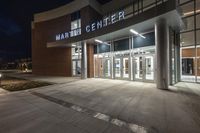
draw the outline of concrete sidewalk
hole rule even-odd
[[[0,88],[0,95],[6,94],[10,93],[4,89]]]
[[[65,83],[24,91],[0,95],[0,132],[5,133],[27,133],[25,132],[33,133],[37,132],[48,133],[62,132],[73,133],[200,133],[200,97],[188,89],[188,92],[183,90],[187,88],[187,84],[183,83],[179,83],[177,86],[169,87],[173,89],[166,91],[156,89],[155,84],[150,83],[134,82],[118,80],[100,79],[88,79],[84,80],[78,80],[71,82]],[[198,91],[198,84],[193,84],[196,88]]]
[[[40,76],[32,74],[24,73],[9,73],[5,75],[7,75],[13,77],[25,79],[35,81],[42,81],[46,82],[55,83],[59,84],[72,82],[75,81],[80,80],[80,77],[65,77],[49,76]]]

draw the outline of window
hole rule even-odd
[[[189,1],[191,0],[180,0],[180,4],[182,4]]]
[[[200,14],[196,16],[196,28],[200,28]]]
[[[190,2],[190,3],[185,4],[182,6],[181,7],[183,15],[184,16],[189,16],[194,14],[194,2]]]
[[[104,44],[99,44],[98,47],[99,51],[97,52],[101,53],[110,52],[110,45]]]
[[[138,3],[136,2],[135,1],[133,7],[134,5],[134,14],[138,14]]]
[[[195,40],[194,37],[194,32],[185,32],[187,33],[182,33],[180,36],[181,47],[182,45],[183,47],[186,46],[194,45],[195,44],[194,41]]]
[[[195,68],[196,70],[195,63],[195,51],[196,51],[194,46],[190,47],[182,48],[182,52],[181,56],[182,54],[182,59],[180,60],[182,60],[181,64],[182,68],[182,72],[181,79],[183,81],[195,82],[195,70],[196,72]]]
[[[200,13],[200,0],[196,0],[196,13]]]
[[[183,19],[186,23],[186,28],[185,26],[184,30],[190,30],[194,29],[194,17],[192,16],[193,17],[188,17]]]
[[[197,30],[196,33],[196,38],[197,36],[196,40],[197,38],[197,44],[200,45],[200,30]]]
[[[155,35],[153,31],[152,33],[150,33],[143,35],[143,36],[147,37],[145,39],[139,36],[135,37],[134,38],[133,43],[133,47],[136,48],[142,47],[151,46],[155,45]]]
[[[81,19],[77,19],[79,20],[72,21],[71,24],[71,30],[73,30],[81,27]]]
[[[77,11],[71,14],[71,21],[73,21],[81,18],[80,11]]]
[[[196,57],[197,61],[197,82],[200,82],[200,46],[197,46],[197,51],[196,49],[197,53],[197,59]]]
[[[144,8],[151,5],[152,4],[156,2],[155,0],[143,0],[143,8]]]
[[[129,48],[129,39],[121,39],[123,40],[114,41],[114,51],[128,50]]]
[[[131,5],[129,6],[124,9],[126,18],[132,17],[133,13],[133,5]]]

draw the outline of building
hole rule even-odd
[[[170,84],[174,84],[180,81],[187,81],[200,82],[200,29],[200,0],[110,0],[106,3],[100,3],[99,0],[75,0],[61,7],[34,15],[34,20],[32,23],[32,61],[33,73],[39,75],[70,76],[79,76],[83,78],[102,78],[121,79],[148,82],[155,82],[160,89],[167,89]]]

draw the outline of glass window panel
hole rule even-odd
[[[138,2],[134,2],[134,14],[138,14]]]
[[[189,16],[194,14],[194,2],[190,2],[190,3],[185,4],[181,6],[182,12],[184,17],[185,16]]]
[[[182,4],[189,1],[191,0],[180,0],[180,4]]]
[[[194,29],[194,16],[190,17],[189,17],[182,19],[185,21],[186,25],[184,29],[185,30],[190,30]]]
[[[197,45],[197,56],[200,57],[200,45]]]
[[[77,19],[79,20],[72,21],[71,24],[71,30],[73,30],[81,27],[81,19]]]
[[[150,33],[143,35],[143,36],[147,37],[145,39],[139,36],[133,38],[135,39],[133,40],[134,42],[133,41],[134,46],[132,47],[137,48],[142,47],[151,46],[155,45],[155,35],[153,31],[152,33]]]
[[[101,53],[110,52],[110,45],[104,44],[99,44],[98,47],[99,51],[97,52]]]
[[[183,81],[195,82],[195,68],[196,70],[195,63],[195,47],[189,47],[185,48],[182,48],[182,52],[181,56],[182,55],[181,62],[182,68],[181,66],[182,70],[181,79]]]
[[[185,32],[187,33],[182,33],[180,36],[180,40],[181,46],[188,46],[196,44],[194,42],[195,39],[194,38],[194,32]]]
[[[133,14],[133,5],[129,5],[131,6],[126,7],[124,11],[125,11],[125,15],[127,19],[128,18],[132,16]]]
[[[121,39],[123,40],[114,41],[114,51],[128,50],[129,48],[129,39]]]
[[[197,59],[196,57],[197,61],[197,82],[200,82],[200,45],[198,46],[197,47]]]
[[[80,11],[77,11],[71,14],[71,21],[73,21],[81,18],[80,15]]]
[[[143,0],[143,8],[144,8],[156,2],[155,0]]]
[[[196,16],[196,28],[200,28],[200,14]]]
[[[196,13],[200,13],[200,0],[196,0]]]
[[[197,38],[197,44],[200,45],[200,30],[197,30],[196,33],[196,38],[197,36],[196,40]]]

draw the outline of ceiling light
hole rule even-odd
[[[140,34],[139,35],[139,36],[145,39],[146,37]]]
[[[96,39],[95,38],[95,42],[102,43],[103,43],[103,41]]]
[[[138,35],[139,33],[136,31],[132,29],[130,29],[130,33],[131,32],[134,34]]]

